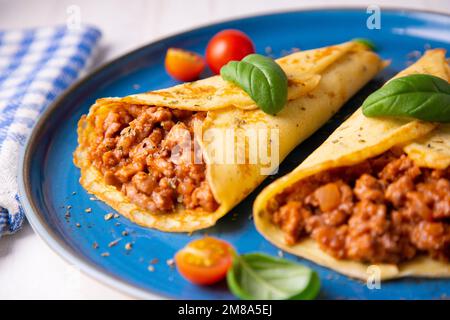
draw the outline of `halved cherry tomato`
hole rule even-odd
[[[228,270],[232,264],[234,250],[231,245],[226,242],[213,237],[207,237],[195,240],[191,242],[185,247],[175,254],[175,262],[180,274],[188,280],[195,284],[203,285],[207,285],[215,283],[221,280],[225,277]]]
[[[178,80],[183,81],[192,81],[198,79],[200,74],[204,70],[205,66],[205,62],[203,57],[193,52],[181,49],[175,48],[169,48],[166,54],[165,63],[166,70],[169,75]]]
[[[216,34],[209,42],[206,49],[206,60],[209,66],[214,73],[219,74],[221,67],[231,61],[239,61],[246,56],[255,52],[255,47],[251,39],[244,33],[238,30],[228,29],[229,30],[224,30]]]

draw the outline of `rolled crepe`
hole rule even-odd
[[[360,108],[347,120],[317,149],[292,172],[270,184],[258,195],[253,208],[255,225],[258,231],[268,240],[280,248],[286,251],[355,278],[366,279],[371,275],[380,276],[382,280],[407,276],[450,277],[450,264],[444,261],[433,259],[428,255],[418,255],[413,258],[396,263],[367,263],[357,259],[341,258],[328,253],[311,237],[311,233],[299,237],[295,243],[288,245],[286,235],[274,222],[273,217],[274,208],[278,206],[276,198],[290,187],[297,186],[298,201],[306,201],[307,195],[299,195],[305,188],[304,182],[324,174],[342,168],[354,168],[368,159],[376,157],[393,148],[409,157],[422,170],[430,169],[447,170],[450,164],[450,125],[395,118],[369,118],[364,116]],[[450,69],[445,57],[445,49],[428,50],[421,59],[400,73],[395,78],[413,74],[429,74],[450,81]],[[448,238],[450,230],[447,222],[445,234]],[[368,268],[374,264],[379,268]]]
[[[205,165],[204,181],[196,181],[195,189],[191,194],[184,188],[182,198],[177,193],[183,180],[169,171],[164,179],[169,177],[174,191],[160,189],[161,180],[153,193],[151,177],[154,172],[152,168],[134,167],[137,163],[126,158],[128,154],[137,154],[136,148],[147,148],[146,136],[136,138],[129,153],[124,154],[115,141],[129,134],[136,136],[136,117],[143,113],[160,107],[172,111],[186,110],[198,115],[197,128],[206,135],[209,129],[234,129],[238,138],[248,132],[262,128],[279,131],[279,157],[280,161],[297,145],[321,126],[355,93],[381,70],[385,64],[379,57],[364,46],[353,42],[312,50],[297,52],[276,61],[288,76],[288,102],[284,109],[275,116],[263,113],[243,90],[217,76],[156,91],[128,96],[123,98],[100,98],[90,109],[89,114],[80,119],[78,129],[78,146],[74,154],[74,162],[81,170],[80,184],[89,192],[95,195],[127,218],[143,226],[174,232],[188,232],[212,226],[221,217],[247,196],[268,174],[260,174],[268,163],[233,163],[217,161],[217,153],[221,148],[215,148],[217,140],[194,137],[201,151]],[[178,201],[172,207],[164,201],[162,190]],[[195,206],[208,197],[211,193],[216,205]],[[103,168],[105,161],[113,161],[114,166],[112,173]],[[98,146],[107,137],[111,138],[112,144],[102,149]],[[130,185],[127,179],[138,180],[139,185]],[[111,152],[119,155],[120,161],[110,157]],[[144,190],[145,195],[137,193],[136,189]],[[166,207],[160,211],[158,205]],[[190,170],[188,163],[184,168]],[[188,199],[190,205],[184,205]],[[158,127],[165,125],[159,122]]]

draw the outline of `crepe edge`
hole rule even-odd
[[[267,218],[255,219],[255,224],[256,228],[263,236],[268,241],[282,250],[338,272],[342,274],[358,280],[369,281],[372,279],[387,280],[392,280],[405,277],[445,278],[450,278],[450,265],[425,256],[421,256],[413,260],[398,265],[392,264],[369,264],[348,260],[339,260],[334,258],[319,248],[318,243],[310,238],[304,240],[290,247],[284,243],[284,234],[279,228],[274,226]],[[264,213],[261,212],[257,215]]]

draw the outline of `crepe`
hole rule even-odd
[[[237,135],[261,128],[279,130],[279,157],[280,161],[296,146],[321,126],[355,93],[381,70],[386,65],[377,55],[361,44],[354,42],[349,42],[313,50],[297,52],[276,61],[283,69],[288,76],[288,102],[284,109],[275,116],[263,113],[243,90],[217,76],[160,90],[118,98],[100,98],[90,109],[89,114],[80,119],[78,129],[78,146],[74,154],[74,162],[81,170],[80,184],[89,192],[95,195],[127,218],[143,226],[171,232],[188,232],[212,226],[217,220],[228,212],[260,184],[268,173],[261,175],[261,170],[268,164],[256,163],[232,164],[215,161],[214,141],[198,140],[206,167],[206,180],[218,205],[217,209],[212,212],[198,209],[192,210],[179,206],[168,212],[153,212],[134,203],[117,187],[107,184],[101,173],[93,164],[89,151],[90,145],[94,144],[102,123],[110,110],[120,110],[132,105],[165,107],[174,110],[185,110],[206,112],[206,118],[202,121],[201,130],[226,128],[236,130]]]
[[[450,125],[424,122],[418,120],[391,118],[369,118],[364,116],[360,107],[352,116],[338,127],[332,135],[302,163],[295,170],[266,187],[258,196],[254,204],[254,219],[257,230],[269,241],[286,251],[332,269],[346,275],[366,280],[370,272],[370,264],[346,259],[337,259],[327,253],[320,248],[317,242],[309,237],[292,245],[287,245],[284,239],[282,230],[272,222],[266,208],[271,200],[277,195],[288,187],[318,173],[340,167],[352,166],[372,157],[379,155],[393,147],[399,147],[420,167],[436,169],[446,169],[450,164]],[[405,263],[395,264],[377,264],[381,279],[389,279],[407,276],[450,277],[450,264],[432,259],[423,255]],[[434,49],[426,52],[423,57],[414,64],[398,74],[395,78],[417,73],[433,75],[449,81],[450,77],[450,69],[445,57],[445,49]]]

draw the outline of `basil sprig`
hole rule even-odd
[[[286,75],[279,65],[273,59],[257,54],[250,54],[240,61],[231,61],[221,68],[220,74],[222,78],[235,84],[242,88],[255,102],[262,111],[269,114],[275,114],[281,110],[287,102],[288,88],[288,80]]]
[[[387,116],[415,118],[421,120],[435,122],[450,122],[450,84],[446,81],[438,77],[424,74],[415,74],[392,80],[381,88],[370,95],[364,102],[362,106],[363,114],[368,117],[372,117]]]
[[[269,299],[273,300],[277,299],[306,300],[314,299],[317,295],[320,289],[320,281],[318,275],[312,270],[306,267],[284,259],[275,258],[264,254],[254,253],[239,256],[235,255],[232,266],[227,273],[227,280],[229,288],[233,294],[242,299]]]

